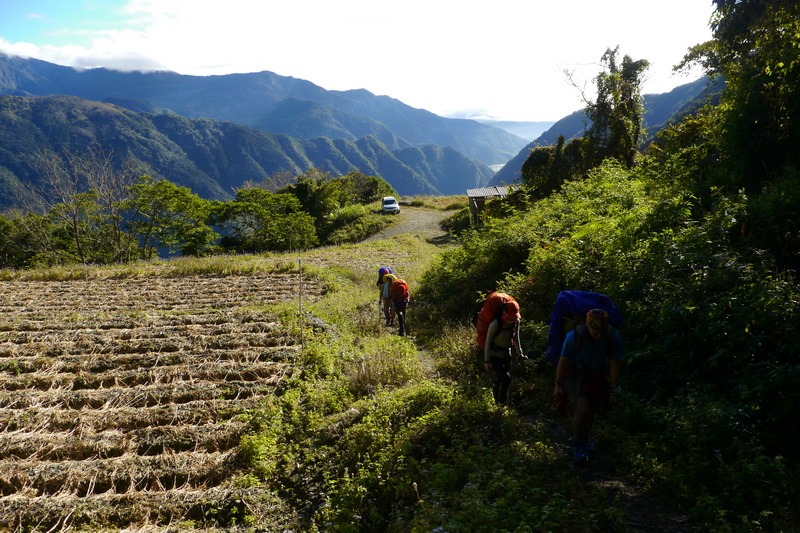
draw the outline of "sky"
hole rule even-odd
[[[124,70],[164,70],[199,76],[266,71],[307,80],[328,90],[364,89],[443,116],[525,121],[555,121],[585,106],[582,96],[594,97],[592,81],[601,69],[600,60],[607,48],[619,47],[619,55],[651,62],[643,86],[643,93],[662,93],[700,77],[700,72],[677,74],[672,70],[691,46],[711,39],[709,22],[713,9],[711,0],[409,0],[17,0],[0,0],[0,52],[81,68],[103,67]]]

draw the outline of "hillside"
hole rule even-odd
[[[43,153],[85,152],[88,148],[100,146],[121,158],[132,156],[144,163],[152,173],[189,188],[196,194],[206,199],[226,199],[248,179],[258,183],[281,171],[298,175],[313,167],[334,175],[345,174],[355,169],[365,174],[384,177],[401,195],[426,194],[462,194],[465,188],[484,185],[493,174],[489,168],[451,149],[437,146],[406,146],[392,151],[375,136],[367,135],[355,140],[321,137],[303,140],[281,134],[269,133],[229,122],[206,119],[191,119],[173,114],[139,113],[110,104],[66,96],[38,97],[2,96],[0,104],[0,208],[15,206],[25,194],[27,184],[40,185],[37,164]]]
[[[711,82],[706,78],[682,85],[666,93],[643,95],[645,112],[643,125],[650,139],[670,121],[685,115],[700,103],[719,92],[721,86]],[[537,146],[555,145],[562,134],[568,140],[575,137],[582,137],[589,125],[583,110],[578,110],[561,119],[524,148],[503,166],[490,181],[490,185],[499,185],[513,183],[519,180],[521,168],[531,149]]]
[[[519,151],[526,141],[504,130],[470,120],[444,118],[424,110],[413,108],[393,98],[375,95],[366,90],[328,91],[308,81],[265,72],[216,76],[191,76],[168,72],[122,72],[105,69],[78,70],[33,59],[26,59],[0,54],[0,94],[27,95],[74,95],[88,100],[112,102],[135,111],[168,111],[190,118],[205,118],[236,123],[272,133],[284,133],[306,140],[318,137],[342,138],[351,141],[373,134],[392,151],[411,145],[436,145],[450,148],[487,165],[503,163]]]
[[[461,392],[440,375],[445,359],[417,346],[421,338],[401,338],[375,320],[372,286],[375,267],[388,262],[417,288],[423,274],[443,249],[430,242],[443,234],[437,223],[447,212],[425,207],[407,207],[390,233],[364,243],[268,257],[249,256],[156,262],[128,266],[55,271],[5,272],[1,284],[4,324],[0,347],[0,422],[14,431],[0,431],[0,517],[8,528],[147,529],[179,526],[180,530],[311,530],[330,524],[361,526],[351,514],[363,504],[344,502],[348,475],[361,486],[381,463],[375,452],[386,453],[397,471],[390,508],[412,530],[414,521],[453,522],[461,511],[435,499],[434,492],[450,485],[449,476],[484,476],[481,469],[466,463],[451,472],[438,455],[478,453],[486,460],[507,461],[508,472],[493,472],[497,483],[519,483],[514,471],[538,487],[514,495],[515,507],[528,509],[527,523],[546,507],[564,512],[563,494],[575,497],[588,490],[615,495],[610,505],[603,499],[578,503],[580,511],[613,524],[656,525],[660,519],[683,518],[606,465],[580,478],[565,467],[567,436],[555,419],[547,433],[524,412],[497,410],[480,389]],[[431,519],[415,500],[415,489],[406,479],[418,459],[428,457],[444,479],[413,477],[437,514]],[[336,470],[357,457],[372,457],[372,463],[348,467],[350,474],[340,478]],[[510,453],[509,442],[529,451],[517,457]],[[411,325],[416,331],[425,326],[412,310]],[[336,488],[325,489],[324,478],[337,479]],[[375,431],[391,423],[393,431]],[[463,450],[448,438],[471,447]]]

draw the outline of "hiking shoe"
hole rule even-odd
[[[588,462],[588,454],[585,446],[577,444],[573,446],[573,458],[576,463],[584,463]]]

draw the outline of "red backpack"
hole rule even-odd
[[[395,302],[408,302],[410,299],[409,285],[403,280],[399,278],[393,280],[391,285],[390,292],[390,298]]]
[[[478,316],[477,325],[477,343],[483,350],[486,340],[487,333],[489,325],[496,319],[500,319],[502,323],[510,323],[520,317],[519,306],[515,299],[511,296],[505,293],[499,292],[491,292],[487,297]]]

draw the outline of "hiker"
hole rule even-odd
[[[408,285],[405,281],[395,276],[393,276],[389,290],[391,299],[399,324],[398,334],[402,336],[406,335],[406,313],[408,304],[411,298]]]
[[[388,299],[388,288],[386,285],[386,281],[385,276],[393,274],[393,270],[388,266],[383,266],[378,269],[378,279],[376,285],[379,292],[379,297],[378,301],[379,307],[379,312],[382,312],[386,320],[386,324],[388,327],[391,317],[391,321],[393,324],[393,312],[392,307]]]
[[[623,347],[619,335],[610,325],[608,312],[601,309],[592,309],[586,315],[584,324],[580,324],[566,335],[557,367],[554,394],[557,403],[564,405],[567,398],[574,406],[572,426],[574,438],[573,455],[576,462],[583,463],[588,461],[588,454],[594,450],[594,440],[590,435],[596,413],[606,411],[611,403],[615,402],[620,392],[619,381],[619,363],[623,356]]]
[[[495,380],[493,390],[493,397],[496,404],[505,404],[508,399],[508,393],[511,381],[511,373],[512,353],[516,354],[520,359],[525,359],[519,335],[519,328],[521,317],[519,305],[512,297],[504,293],[493,292],[487,297],[478,319],[478,343],[483,349],[484,368],[486,372],[495,371]]]
[[[378,279],[376,284],[379,289],[383,286],[384,282],[384,276],[387,274],[393,274],[393,270],[388,266],[383,266],[378,269]]]
[[[390,291],[392,283],[396,278],[395,274],[388,273],[383,276],[383,282],[379,299],[379,304],[381,306],[387,326],[394,326],[396,313],[395,308],[390,297]]]

